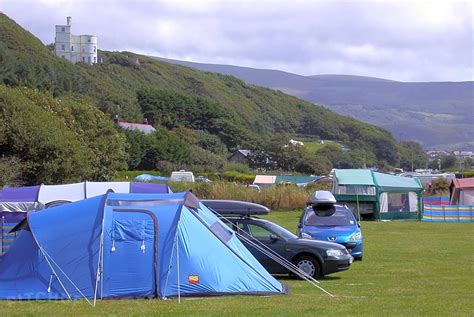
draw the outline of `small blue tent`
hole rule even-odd
[[[236,237],[234,233],[191,193],[159,194],[128,194],[108,193],[96,197],[28,214],[26,229],[22,230],[19,236],[7,254],[0,258],[0,299],[68,299],[83,298],[90,299],[132,297],[154,297],[161,298],[177,296],[240,294],[280,294],[286,292],[286,288],[268,273]]]

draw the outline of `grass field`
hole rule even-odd
[[[365,238],[364,261],[354,263],[349,271],[331,275],[321,280],[321,285],[336,296],[331,298],[306,282],[282,277],[281,282],[288,284],[291,289],[290,295],[268,297],[236,296],[182,299],[180,305],[176,299],[166,300],[107,300],[98,302],[97,307],[93,308],[83,301],[53,301],[21,302],[5,301],[1,303],[1,315],[97,315],[172,315],[201,316],[205,315],[220,316],[311,316],[319,315],[408,316],[418,315],[441,316],[474,316],[474,227],[472,223],[428,223],[408,222],[363,222],[362,227]],[[300,212],[273,212],[268,218],[294,231]]]

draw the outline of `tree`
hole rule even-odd
[[[60,183],[80,181],[85,179],[94,180],[108,179],[118,170],[126,168],[125,159],[125,140],[113,126],[109,119],[94,106],[81,101],[63,100],[54,99],[44,94],[25,88],[8,88],[0,85],[0,143],[0,154],[9,162],[19,162],[18,169],[15,174],[22,178],[19,182],[28,184],[49,183]]]
[[[398,143],[399,162],[400,160],[399,166],[405,170],[409,170],[413,171],[418,168],[425,168],[428,161],[427,156],[422,147],[419,143],[411,141],[406,141]]]
[[[397,145],[394,140],[381,136],[373,136],[369,141],[372,146],[374,153],[379,161],[384,161],[388,164],[392,166],[397,165],[398,161],[398,156]]]
[[[316,157],[320,158],[324,157],[332,163],[332,165],[336,165],[337,161],[340,159],[343,154],[341,147],[341,146],[335,143],[329,143],[324,146],[318,150],[316,152]]]
[[[306,174],[321,175],[328,175],[331,170],[333,166],[331,162],[325,157],[317,158],[309,155],[296,162],[295,167],[295,171]]]
[[[376,165],[377,161],[376,157],[372,152],[361,149],[355,149],[347,152],[342,155],[337,161],[335,165],[338,168],[367,168],[367,166],[372,166]]]
[[[456,156],[454,155],[444,155],[440,157],[441,163],[441,169],[445,170],[448,169],[456,169],[458,165],[458,161]]]

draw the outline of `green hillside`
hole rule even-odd
[[[234,77],[205,72],[177,65],[173,65],[127,52],[113,52],[99,51],[104,63],[91,66],[80,63],[74,65],[56,56],[40,41],[5,15],[0,14],[0,82],[9,87],[27,87],[56,98],[71,100],[93,104],[111,117],[118,115],[129,121],[142,120],[144,116],[156,127],[169,136],[165,139],[139,142],[174,142],[185,142],[176,148],[188,147],[187,151],[175,156],[169,153],[165,160],[172,161],[177,157],[183,165],[201,165],[206,162],[195,162],[196,155],[207,156],[212,161],[222,163],[219,158],[224,158],[226,154],[222,147],[232,150],[239,146],[254,149],[263,148],[275,134],[302,134],[330,140],[344,141],[355,148],[362,149],[379,160],[390,165],[397,165],[397,145],[389,132],[344,116],[338,115],[323,107],[312,104],[276,91],[247,84]],[[131,56],[139,58],[140,65],[131,62]],[[130,168],[145,167],[139,163]],[[129,144],[134,139],[128,136]],[[143,158],[135,157],[135,161]],[[151,153],[141,153],[146,156]]]

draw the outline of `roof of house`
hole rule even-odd
[[[156,131],[156,129],[152,126],[148,124],[140,123],[134,123],[119,121],[118,124],[121,128],[131,130],[137,130],[142,132],[146,134],[152,133]]]
[[[452,182],[452,186],[453,184],[455,188],[474,188],[474,177],[469,177],[471,178],[454,179]]]
[[[250,150],[239,150],[236,152],[240,152],[242,155],[247,156],[252,153],[251,152]]]

